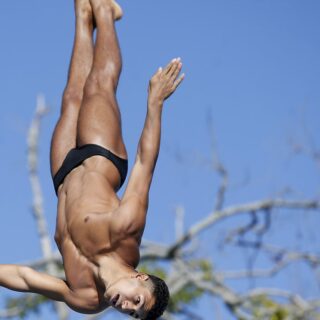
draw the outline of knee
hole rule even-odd
[[[61,235],[59,231],[56,231],[54,237],[55,242],[57,245],[59,247],[62,240],[62,239]]]
[[[79,109],[81,105],[83,96],[83,91],[78,89],[69,88],[67,87],[64,92],[63,94],[62,103],[62,112],[66,111],[68,109]]]
[[[114,64],[110,63],[104,70],[93,70],[88,77],[84,89],[84,95],[104,94],[112,92],[113,93],[115,92],[118,84],[119,72]]]

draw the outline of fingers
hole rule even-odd
[[[174,83],[173,88],[174,86],[174,90],[178,89],[177,88],[181,83],[184,79],[185,78],[185,74],[182,74]]]
[[[167,99],[177,88],[185,78],[185,74],[183,74],[179,77],[180,71],[181,73],[182,65],[181,58],[174,58],[164,69],[160,68],[159,68],[157,73],[155,75],[160,76],[159,80],[163,82],[163,84],[165,84],[164,88],[168,88],[165,90],[168,90],[169,94],[167,93],[165,94]]]
[[[164,71],[164,74],[168,76],[171,76],[173,72],[174,72],[181,61],[181,58],[174,58],[166,67]]]
[[[170,60],[172,61],[166,66],[164,70],[164,74],[168,74],[173,66],[174,66],[174,62],[175,63],[177,59],[172,59],[174,60]]]
[[[173,90],[175,91],[176,89],[181,83],[185,77],[185,74],[182,74],[179,78],[178,76],[181,71],[182,67],[182,63],[180,58],[176,59],[174,59],[171,63],[171,67],[168,72],[167,76],[169,76],[169,77],[173,83]]]
[[[175,66],[170,70],[172,70],[170,74],[171,79],[174,81],[175,81],[179,74],[181,70],[182,66],[181,60],[178,60],[178,61]]]
[[[167,77],[172,81],[173,85],[173,90],[174,92],[184,79],[185,78],[185,74],[182,74],[179,78],[178,76],[181,71],[182,67],[182,65],[181,58],[175,58],[177,59],[173,59],[164,70]]]

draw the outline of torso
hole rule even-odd
[[[56,241],[62,255],[67,283],[71,289],[92,292],[98,299],[95,311],[104,309],[107,305],[103,301],[104,290],[97,280],[97,259],[103,255],[117,254],[128,264],[135,268],[139,261],[139,245],[142,233],[134,236],[126,234],[125,230],[115,230],[111,228],[112,220],[116,218],[121,210],[121,203],[115,192],[119,181],[119,175],[114,165],[108,160],[99,156],[95,156],[86,160],[78,167],[68,174],[58,192],[58,211],[56,231]]]

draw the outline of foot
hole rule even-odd
[[[111,0],[112,6],[113,6],[114,18],[116,20],[120,20],[122,18],[123,14],[122,8],[121,7],[115,0]]]
[[[94,12],[96,13],[98,11],[96,10],[110,8],[112,11],[113,16],[114,20],[120,20],[122,17],[123,13],[122,9],[118,3],[114,0],[90,0],[90,2]]]

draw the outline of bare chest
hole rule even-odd
[[[135,238],[120,230],[116,233],[112,228],[110,219],[115,219],[115,215],[101,214],[86,214],[80,221],[80,219],[73,223],[70,232],[71,238],[74,244],[85,257],[90,261],[95,262],[102,256],[112,254],[116,254],[122,258],[126,263],[135,267],[138,265],[140,257],[139,252],[139,244]]]
[[[68,232],[72,241],[75,246],[79,251],[84,256],[91,261],[94,261],[96,256],[102,255],[107,253],[113,250],[113,241],[112,236],[110,230],[110,226],[108,213],[83,213],[74,218],[67,221],[68,228]]]
[[[78,249],[73,243],[70,238],[66,237],[58,244],[63,257],[64,271],[65,269],[66,279],[69,285],[73,289],[77,289],[92,288],[96,289],[95,272],[95,267]]]

